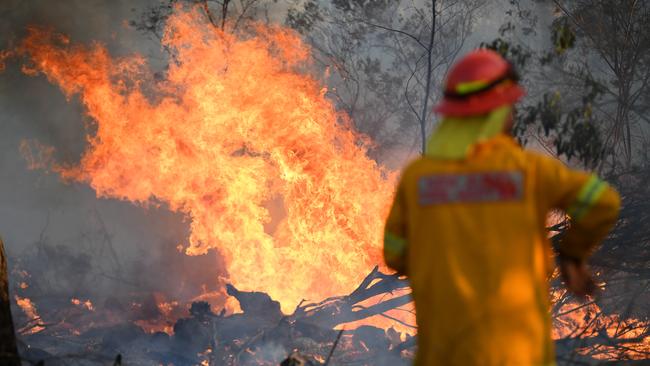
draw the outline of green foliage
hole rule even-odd
[[[559,55],[563,54],[570,49],[574,47],[576,39],[576,35],[571,26],[567,17],[562,17],[553,23],[551,31],[551,37],[553,44],[555,47],[555,53]]]
[[[315,24],[323,20],[318,2],[314,0],[311,0],[304,3],[304,7],[300,10],[293,8],[288,9],[286,21],[287,25],[299,32],[299,33],[304,34],[309,33],[313,28]]]
[[[530,59],[534,55],[529,50],[521,46],[509,42],[502,38],[498,38],[489,43],[482,43],[479,47],[493,50],[499,53],[508,60],[518,69],[524,69]]]
[[[567,159],[575,159],[588,168],[595,168],[604,157],[606,151],[600,126],[604,123],[593,114],[593,107],[600,99],[604,93],[602,86],[590,76],[589,72],[578,66],[574,72],[585,82],[581,86],[568,88],[558,85],[549,90],[542,90],[536,102],[518,107],[514,132],[516,137],[524,144],[531,143],[530,138],[535,136],[537,141],[542,141],[558,156],[563,156]],[[482,43],[481,46],[498,52],[511,62],[516,69],[522,71],[521,83],[534,89],[536,85],[532,75],[543,75],[552,66],[563,62],[565,55],[576,45],[576,35],[567,19],[563,17],[554,21],[549,31],[549,36],[553,46],[552,50],[533,50],[525,43],[510,40],[512,35],[530,32],[521,32],[513,22],[507,22],[499,28],[500,37],[488,43]],[[536,20],[519,8],[517,15],[524,24],[535,24]],[[513,16],[514,11],[508,15]]]
[[[370,12],[380,13],[384,11],[394,0],[332,0],[332,4],[338,9],[344,11],[357,11],[362,10],[365,12],[372,11]]]
[[[590,98],[583,99],[583,105],[567,107],[562,100],[562,95],[557,92],[546,93],[537,104],[524,107],[518,111],[518,118],[514,133],[521,139],[523,143],[527,143],[526,133],[532,128],[536,130],[536,134],[550,139],[555,152],[559,156],[564,156],[568,159],[577,159],[586,167],[595,168],[602,158],[604,153],[604,146],[598,126],[599,122],[593,116]]]

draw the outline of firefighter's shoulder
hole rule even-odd
[[[429,174],[435,172],[439,170],[442,162],[430,158],[425,156],[421,156],[413,160],[406,165],[402,172],[402,180],[405,180],[419,176],[423,174]]]

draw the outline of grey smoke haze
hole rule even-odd
[[[173,249],[187,238],[187,226],[182,215],[172,213],[164,208],[142,208],[126,202],[96,198],[94,192],[84,184],[62,182],[55,174],[48,174],[41,170],[30,170],[19,149],[22,140],[35,140],[56,149],[55,159],[60,162],[76,162],[84,150],[87,121],[83,109],[75,98],[68,101],[60,91],[43,77],[29,77],[21,73],[19,61],[11,60],[0,77],[0,234],[4,239],[10,262],[42,238],[45,244],[70,246],[74,250],[90,250],[98,262],[113,266],[114,259],[98,241],[103,231],[109,235],[123,270],[122,276],[135,278],[145,286],[157,282],[181,291],[183,280],[179,278],[161,279],[182,272],[181,268],[169,268],[171,256],[185,256]],[[74,42],[87,43],[97,41],[105,43],[112,55],[124,55],[136,52],[149,57],[155,67],[162,59],[158,44],[125,25],[128,20],[135,19],[148,6],[159,1],[29,1],[11,0],[0,3],[0,49],[6,49],[23,36],[27,25],[32,24],[51,27],[70,36]],[[218,275],[222,266],[214,255],[195,259],[194,272],[198,270],[197,262],[204,267],[205,274],[193,273],[205,281]],[[158,268],[146,268],[150,266],[164,268],[167,264],[167,273],[159,273]],[[183,261],[173,263],[179,267],[186,266]],[[38,271],[38,267],[29,270]]]

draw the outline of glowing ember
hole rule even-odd
[[[24,334],[34,334],[39,332],[45,329],[41,324],[41,318],[37,311],[35,304],[28,298],[24,298],[17,296],[15,296],[16,303],[21,309],[29,320],[29,324],[19,330],[19,333]]]
[[[4,70],[6,66],[5,60],[13,56],[12,52],[4,50],[0,50],[0,72]]]
[[[177,301],[173,301],[171,302],[163,302],[157,303],[157,305],[158,309],[163,316],[168,317],[169,317],[174,309],[178,307],[178,305],[179,305]]]
[[[283,28],[258,24],[254,26],[254,34],[232,35],[210,25],[198,11],[178,8],[167,24],[163,44],[175,51],[165,79],[151,86],[142,56],[113,60],[102,45],[83,46],[70,44],[68,38],[32,27],[20,50],[34,63],[23,70],[30,74],[43,73],[68,96],[78,94],[88,114],[96,124],[96,134],[88,137],[89,146],[78,166],[54,166],[55,170],[67,179],[89,183],[100,197],[118,198],[146,205],[162,202],[188,216],[192,230],[186,254],[199,255],[216,248],[225,256],[231,281],[241,290],[263,290],[282,303],[284,311],[292,309],[302,298],[319,299],[351,291],[375,263],[381,263],[380,247],[383,223],[394,187],[394,177],[366,155],[368,140],[353,131],[347,117],[337,112],[318,81],[296,70],[310,64],[309,50],[295,33]],[[155,89],[155,102],[143,94],[140,85]]]
[[[650,352],[650,338],[647,334],[650,327],[650,322],[633,319],[622,319],[617,314],[609,315],[604,314],[595,302],[581,304],[574,301],[569,301],[560,307],[554,320],[553,339],[572,338],[582,338],[585,345],[578,348],[576,352],[597,359],[644,359]],[[553,299],[558,300],[564,295],[564,291],[557,291],[552,294]],[[587,342],[589,338],[601,340],[594,346],[588,346]],[[608,338],[613,340],[611,346],[601,344]]]
[[[89,300],[82,301],[82,300],[76,298],[72,298],[71,301],[72,304],[79,307],[82,307],[90,311],[94,311],[95,310],[93,305],[91,301]]]

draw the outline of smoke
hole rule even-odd
[[[85,148],[88,129],[92,127],[77,99],[67,100],[60,90],[42,77],[28,77],[20,71],[20,60],[8,59],[0,76],[0,231],[9,255],[9,265],[16,270],[11,274],[14,294],[33,299],[38,307],[40,301],[69,302],[72,296],[96,300],[108,297],[125,298],[132,292],[147,290],[166,294],[172,298],[189,300],[203,293],[217,290],[217,277],[224,274],[223,265],[215,251],[200,257],[188,257],[175,248],[188,237],[188,226],[183,215],[172,213],[164,207],[141,208],[126,202],[96,198],[95,193],[85,185],[65,183],[58,176],[39,169],[32,171],[20,150],[22,141],[35,141],[54,148],[54,160],[70,163],[77,162]],[[137,52],[148,59],[153,70],[164,68],[165,60],[158,41],[128,26],[130,20],[138,19],[148,6],[161,5],[161,1],[103,1],[71,0],[62,2],[9,0],[0,3],[0,50],[10,50],[25,34],[26,27],[32,24],[56,29],[83,43],[98,42],[105,44],[111,54],[119,56]]]
[[[288,351],[285,347],[277,343],[273,342],[269,342],[264,344],[256,350],[254,358],[244,361],[242,365],[248,366],[252,366],[259,365],[261,360],[270,364],[279,364],[287,357]]]

